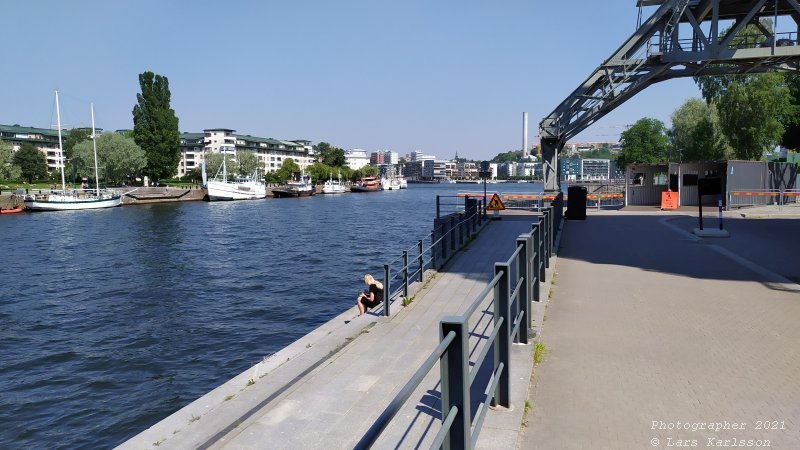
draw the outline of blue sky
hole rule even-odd
[[[168,77],[181,131],[198,132],[205,128],[225,127],[256,136],[329,142],[342,148],[391,149],[403,154],[416,150],[448,158],[456,154],[478,160],[521,147],[522,111],[529,112],[529,141],[534,141],[540,120],[550,112],[635,30],[637,11],[634,0],[603,2],[584,0],[547,2],[539,0],[457,1],[376,0],[292,1],[65,1],[30,0],[5,2],[0,37],[7,51],[0,75],[0,123],[44,127],[54,124],[53,89],[60,89],[63,123],[69,127],[89,124],[89,101],[95,104],[97,126],[106,129],[131,128],[139,74],[147,69]],[[665,120],[688,97],[700,96],[691,79],[669,81],[649,88],[578,136],[576,140],[617,140],[623,126],[646,116]]]

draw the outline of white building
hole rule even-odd
[[[370,164],[370,159],[368,155],[366,150],[360,149],[345,150],[345,156],[346,164],[350,169],[354,170],[358,170]]]

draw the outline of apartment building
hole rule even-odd
[[[224,128],[209,128],[200,133],[181,133],[180,138],[181,159],[178,169],[178,176],[184,176],[195,168],[200,167],[206,153],[223,153],[235,157],[239,151],[248,151],[254,153],[258,158],[261,168],[265,172],[274,172],[280,169],[285,159],[291,158],[304,170],[314,162],[314,152],[309,140],[288,141],[244,135],[235,134],[235,130]]]
[[[353,149],[345,151],[345,156],[346,164],[350,169],[354,170],[358,170],[365,166],[370,165],[370,158],[367,154],[366,150],[360,149]]]
[[[58,134],[58,130],[29,127],[24,127],[17,125],[0,125],[0,139],[7,142],[11,145],[13,152],[17,152],[24,142],[32,143],[37,149],[45,155],[49,172],[60,170],[61,152],[59,147]],[[70,134],[70,130],[62,129],[62,141],[66,139]],[[73,128],[76,130],[84,130],[91,134],[91,128]],[[96,135],[102,134],[103,130],[100,128],[95,128]]]

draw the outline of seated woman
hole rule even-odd
[[[357,300],[357,305],[359,312],[359,316],[363,315],[369,308],[373,308],[383,301],[383,285],[372,277],[369,273],[364,276],[364,281],[368,288],[363,292],[359,293]]]

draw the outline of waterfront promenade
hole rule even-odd
[[[800,218],[798,209],[753,208],[725,213],[730,239],[696,238],[690,232],[698,220],[681,212],[641,211],[591,211],[587,220],[565,222],[553,289],[541,338],[547,349],[543,362],[538,365],[529,398],[532,405],[519,449],[605,449],[746,446],[783,449],[800,448],[800,325],[800,238]],[[701,429],[710,422],[722,424],[720,430]],[[716,217],[710,217],[705,226],[716,227]],[[742,215],[767,218],[743,220]]]
[[[123,444],[120,448],[226,448],[239,449],[284,448],[352,448],[439,342],[439,322],[443,316],[461,314],[493,278],[494,262],[507,260],[516,247],[516,236],[530,231],[534,214],[506,214],[503,220],[487,222],[479,237],[450,261],[442,272],[426,274],[426,283],[416,283],[413,303],[404,308],[396,301],[389,319],[372,313],[358,318],[354,307],[271,357]],[[376,448],[428,448],[440,427],[439,369],[436,365],[376,443]],[[532,362],[533,345],[515,345],[512,351],[511,369],[513,409],[489,412],[477,445],[482,448],[512,448],[517,441]],[[470,323],[473,334],[471,347],[487,338],[491,313],[489,297]],[[360,287],[353,286],[353,300]]]

